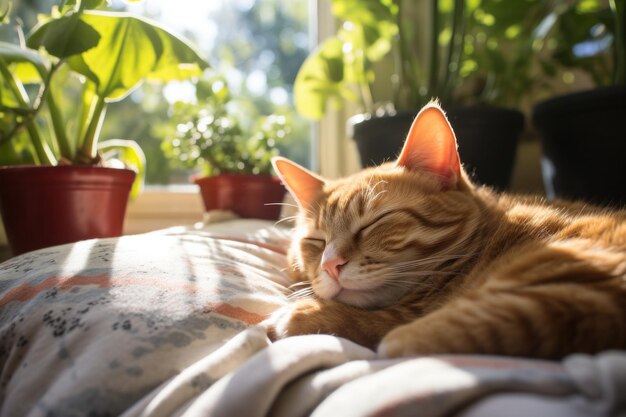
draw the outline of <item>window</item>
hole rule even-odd
[[[207,77],[223,77],[232,98],[227,104],[228,112],[238,119],[245,130],[253,130],[256,120],[263,116],[274,113],[286,116],[291,126],[290,135],[279,145],[280,153],[309,167],[311,152],[311,123],[298,115],[293,108],[293,84],[298,69],[309,52],[309,0],[216,0],[201,2],[194,0],[148,0],[141,2],[125,2],[118,0],[111,2],[111,8],[124,9],[151,18],[191,40],[212,65]],[[147,157],[147,184],[188,184],[190,175],[198,170],[186,169],[163,152],[163,141],[172,132],[172,105],[177,101],[198,104],[191,111],[201,110],[204,104],[198,101],[195,86],[190,82],[173,82],[163,86],[146,85],[134,92],[129,99],[110,105],[102,137],[127,137],[139,142]]]
[[[330,21],[330,11],[323,11],[313,17],[318,8],[330,8],[328,0],[212,0],[208,1],[186,0],[155,0],[133,1],[109,0],[107,7],[116,10],[126,10],[152,19],[190,39],[210,62],[213,72],[226,80],[233,98],[228,104],[229,110],[240,118],[243,126],[251,127],[256,119],[273,112],[288,115],[292,127],[290,136],[279,145],[281,154],[315,170],[319,169],[318,144],[312,144],[314,124],[298,115],[293,107],[293,84],[299,67],[308,54],[312,43],[311,33],[318,29],[309,24],[317,17]],[[195,186],[190,185],[189,178],[196,170],[182,166],[164,153],[163,147],[165,126],[171,125],[172,105],[179,100],[199,104],[195,86],[189,82],[174,82],[164,85],[144,84],[123,101],[109,104],[101,135],[102,139],[125,138],[136,140],[145,152],[147,159],[147,187],[137,200],[131,203],[126,224],[128,232],[139,232],[177,224],[188,224],[201,218],[202,207]],[[37,13],[47,13],[59,1],[48,0],[39,2],[17,0],[14,4],[26,33],[35,25]],[[328,135],[328,125],[343,131],[343,121],[337,119],[333,125],[322,121],[318,133],[326,134],[327,139],[332,145],[337,132]],[[338,158],[333,144],[326,154]],[[321,27],[318,38],[331,31]]]

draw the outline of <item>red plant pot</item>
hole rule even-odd
[[[129,194],[136,174],[133,170],[96,167],[72,166],[15,166],[13,167],[0,167],[0,209],[10,247],[15,255],[45,247],[93,238],[113,237],[122,235],[123,223]]]
[[[260,175],[229,174],[197,178],[193,180],[199,187],[206,210],[229,210],[244,218],[253,218],[275,220],[279,218],[281,207],[278,203],[282,203],[286,190],[278,178],[270,176]]]

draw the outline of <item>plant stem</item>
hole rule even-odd
[[[52,66],[47,75],[45,74],[40,74],[44,82],[44,87],[38,97],[36,107],[38,111],[44,101],[47,103],[49,112],[51,117],[52,125],[57,144],[61,154],[61,157],[69,162],[72,158],[72,152],[66,132],[66,127],[61,112],[51,91],[53,75],[63,63],[62,59]]]
[[[65,124],[63,117],[52,92],[52,76],[63,63],[63,59],[52,66],[46,78],[42,73],[42,78],[44,81],[45,88],[41,93],[38,100],[38,106],[39,108],[44,100],[48,106],[48,110],[50,113],[50,118],[52,121],[52,126],[59,150],[61,153],[61,158],[69,162],[72,160],[72,152],[65,128]]]
[[[100,131],[106,111],[106,105],[104,97],[96,95],[92,104],[87,129],[80,149],[76,156],[76,162],[80,164],[93,164],[97,163],[97,144]]]
[[[464,8],[465,0],[455,0],[452,23],[452,30],[447,59],[445,63],[445,76],[443,84],[443,90],[441,99],[445,102],[449,100],[450,96],[455,85],[461,64],[464,45]]]
[[[35,151],[35,157],[37,162],[46,165],[56,165],[57,161],[49,145],[41,136],[34,121],[35,109],[33,109],[30,115],[24,117],[23,123],[26,127]],[[21,84],[13,75],[9,70],[4,60],[0,58],[0,70],[8,85],[19,104],[24,107],[30,107],[30,101],[26,92]]]
[[[626,21],[626,8],[623,0],[609,0],[610,7],[615,20],[615,44],[613,49],[614,53],[614,69],[613,80],[615,85],[621,85],[626,84],[626,47],[624,38],[626,35],[625,29]]]
[[[80,104],[80,111],[78,112],[77,127],[75,133],[75,148],[78,149],[82,147],[83,142],[89,121],[90,110],[95,96],[95,86],[93,89],[91,83],[87,80],[84,81],[82,90]]]
[[[358,84],[362,102],[365,112],[370,113],[372,112],[374,107],[374,103],[369,83],[367,79],[367,65],[366,63],[367,59],[365,56],[365,51],[361,51],[360,50],[361,54],[357,56],[357,65],[360,67],[356,74],[360,74],[358,78]]]
[[[430,61],[429,86],[428,94],[432,96],[438,94],[437,87],[437,83],[439,68],[439,51],[438,44],[440,21],[438,0],[432,0],[431,5],[431,10],[432,14],[431,17],[432,31],[431,29],[432,36],[431,40]]]
[[[421,103],[419,91],[419,82],[421,75],[419,65],[416,64],[414,55],[411,52],[406,37],[405,27],[403,23],[403,17],[405,12],[402,5],[402,0],[396,0],[397,8],[396,22],[398,29],[399,55],[399,65],[401,78],[397,86],[398,89],[402,88],[403,83],[406,82],[409,84],[410,96],[410,106],[415,108],[420,107]]]
[[[47,100],[46,100],[51,118],[53,128],[62,158],[68,161],[71,161],[73,156],[68,137],[65,128],[65,124],[60,109],[59,109],[53,96],[52,92],[49,92]]]

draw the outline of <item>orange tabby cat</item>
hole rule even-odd
[[[268,321],[271,336],[278,338],[297,334],[322,333],[338,335],[375,349],[387,357],[437,353],[478,353],[557,358],[572,352],[594,352],[615,348],[626,349],[626,211],[611,211],[578,203],[557,202],[549,204],[540,199],[500,195],[472,184],[460,165],[454,133],[441,108],[432,102],[417,115],[398,160],[336,181],[325,180],[290,161],[278,157],[272,162],[300,208],[291,254],[298,280],[309,282],[315,297],[297,300],[273,315]]]

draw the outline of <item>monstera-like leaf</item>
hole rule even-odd
[[[297,75],[294,85],[294,99],[296,108],[299,113],[307,117],[318,119],[325,115],[328,100],[355,99],[354,95],[346,84],[344,62],[344,56],[342,50],[342,42],[337,38],[333,37],[321,44],[303,63]]]
[[[348,24],[343,27],[344,34],[340,36],[344,42],[356,43],[351,50],[362,49],[368,59],[375,62],[383,58],[391,49],[393,37],[399,32],[396,20],[397,7],[392,0],[364,0],[360,1],[346,0],[333,0],[332,5],[333,14]]]
[[[200,74],[208,65],[188,43],[152,22],[129,14],[90,11],[79,14],[80,23],[75,26],[83,31],[87,25],[100,35],[96,45],[77,54],[67,57],[67,62],[74,71],[83,75],[95,83],[98,96],[106,98],[108,102],[120,100],[143,81],[149,79],[163,81],[182,79]],[[29,44],[32,48],[43,47],[53,55],[64,58],[48,48],[49,43],[43,43],[46,33],[50,33],[58,18],[44,23],[35,30],[29,39]],[[65,34],[65,39],[78,42],[79,33]],[[68,26],[67,30],[72,30],[74,26]]]
[[[297,110],[303,115],[317,120],[325,114],[329,104],[339,106],[345,100],[356,100],[360,96],[355,92],[367,90],[374,77],[371,67],[371,63],[379,61],[385,57],[391,49],[394,36],[398,33],[397,18],[397,6],[393,0],[333,0],[332,5],[334,15],[344,22],[335,36],[326,40],[305,60],[298,73],[294,86],[294,99]],[[367,110],[368,103],[364,101],[363,105]]]
[[[98,45],[100,39],[100,35],[93,27],[81,20],[79,13],[73,13],[57,18],[48,20],[34,29],[28,40],[28,46],[34,49],[43,48],[50,54],[59,58],[65,58],[82,53]]]

